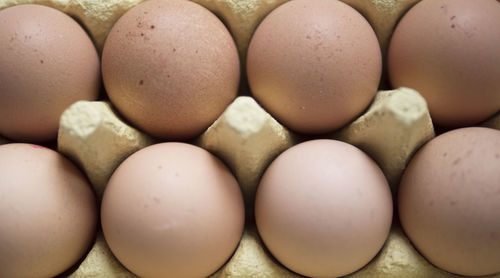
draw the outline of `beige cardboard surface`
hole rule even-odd
[[[209,277],[211,278],[294,278],[302,277],[284,268],[272,258],[264,247],[255,227],[254,225],[246,228],[238,247],[231,259],[218,271],[214,274]]]
[[[213,153],[219,157],[228,165],[235,175],[242,189],[246,206],[247,215],[253,214],[253,205],[256,189],[263,173],[272,160],[282,152],[296,143],[296,137],[260,107],[254,99],[250,97],[241,96],[235,99],[234,101],[216,121],[197,139],[197,145]]]
[[[401,88],[396,90],[386,91],[379,91],[367,112],[343,129],[334,134],[333,138],[341,140],[357,146],[373,158],[378,164],[386,176],[394,194],[401,176],[413,153],[423,144],[434,137],[434,131],[425,100],[416,91],[406,88]]]
[[[80,165],[85,171],[95,190],[97,195],[101,197],[108,180],[118,165],[131,154],[136,151],[155,142],[152,138],[146,135],[122,121],[113,110],[109,103],[98,101],[94,102],[84,101],[79,101],[74,104],[64,111],[61,117],[58,138],[58,150],[69,157]]]
[[[460,277],[436,268],[421,256],[415,249],[403,232],[401,228],[397,226],[393,226],[386,242],[380,253],[363,269],[352,275],[348,276],[350,278],[397,278],[401,277],[414,278],[424,278],[431,277],[435,278],[456,277]]]

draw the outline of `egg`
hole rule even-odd
[[[265,172],[257,190],[255,206],[256,225],[264,243],[277,260],[289,269],[302,275],[313,277],[336,277],[346,275],[359,269],[369,262],[379,251],[387,238],[391,224],[393,208],[391,193],[387,182],[381,170],[365,153],[353,146],[340,141],[322,139],[309,141],[297,145],[289,149],[276,158]]]
[[[476,1],[460,0],[423,0],[417,4],[403,17],[393,33],[388,52],[388,67],[390,79],[393,87],[409,87],[418,91],[426,99],[434,124],[441,127],[454,128],[473,125],[485,120],[500,110],[500,83],[498,78],[500,74],[500,5],[496,0],[480,0]]]
[[[103,78],[108,95],[121,114],[136,127],[158,138],[171,140],[191,138],[198,135],[214,122],[236,96],[239,84],[240,70],[238,53],[234,42],[229,32],[221,21],[207,9],[193,2],[184,0],[173,0],[169,1],[151,0],[134,7],[122,16],[112,28],[105,42],[102,58]]]
[[[100,90],[100,65],[97,52],[90,38],[79,24],[69,16],[55,9],[39,5],[33,5],[29,4],[10,7],[0,11],[0,134],[14,141],[31,142],[44,142],[56,139],[61,113],[71,104],[79,100],[93,100],[97,98]]]
[[[500,272],[500,131],[487,128],[474,127],[458,129],[440,135],[422,147],[412,159],[401,180],[398,197],[399,214],[402,226],[409,238],[422,255],[436,266],[452,273],[475,276],[492,274]]]
[[[86,178],[79,169],[63,156],[52,150],[35,145],[17,144],[0,145],[0,277],[54,277],[67,269],[77,262],[86,252],[93,241],[97,223],[97,204],[96,199]]]
[[[374,97],[380,81],[382,62],[380,47],[374,31],[364,17],[348,5],[336,0],[296,0],[285,3],[274,10],[263,20],[254,33],[249,46],[247,57],[247,75],[252,94],[269,113],[284,125],[295,131],[303,133],[326,133],[342,127],[364,111]]]
[[[138,151],[124,161],[113,174],[104,192],[101,210],[101,220],[105,239],[117,259],[127,268],[141,277],[206,277],[221,267],[234,251],[242,235],[245,215],[242,193],[235,178],[226,166],[213,155],[201,148],[189,144],[172,142],[156,144]]]

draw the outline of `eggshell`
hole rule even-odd
[[[154,136],[165,139],[183,139],[196,136],[213,123],[236,96],[240,77],[239,60],[236,46],[224,24],[208,10],[193,2],[182,0],[174,0],[168,1],[152,0],[143,3],[130,10],[119,19],[109,34],[104,47],[102,61],[104,83],[110,99],[124,117],[138,128]]]
[[[18,5],[0,11],[0,134],[15,141],[36,142],[48,141],[56,139],[60,116],[64,109],[77,100],[92,100],[98,97],[100,85],[100,66],[97,52],[91,40],[77,22],[67,15],[54,9],[39,5]]]
[[[53,277],[67,269],[79,260],[85,253],[93,240],[97,222],[97,202],[89,184],[83,174],[68,160],[61,155],[49,149],[38,146],[25,144],[7,144],[0,147],[0,277]]]
[[[286,126],[296,131],[306,133],[325,133],[339,128],[355,118],[369,105],[377,90],[380,78],[382,65],[380,48],[375,34],[366,19],[350,6],[335,0],[294,0],[286,3],[273,10],[257,28],[250,42],[247,59],[247,72],[249,84],[253,95],[271,115]]]
[[[462,275],[485,275],[500,272],[500,131],[486,128],[463,128],[444,133],[429,142],[415,155],[404,174],[400,185],[398,202],[400,219],[405,232],[421,254],[433,264],[445,270]]]
[[[223,265],[237,247],[243,231],[245,213],[242,195],[236,180],[226,166],[210,153],[198,147],[182,143],[163,143],[147,147],[135,153],[122,163],[112,176],[104,194],[101,209],[102,225],[105,239],[113,253],[122,264],[137,275],[143,277],[205,277],[214,272]]]
[[[393,209],[391,193],[383,173],[369,157],[357,148],[344,142],[332,140],[313,140],[295,146],[282,153],[267,169],[257,190],[255,208],[256,224],[263,241],[277,260],[290,269],[302,275],[314,277],[338,277],[354,272],[369,262],[382,247],[388,235],[391,226]]]
[[[390,45],[388,55],[388,66],[390,78],[393,87],[405,86],[415,89],[421,93],[427,101],[434,124],[445,127],[458,127],[472,125],[487,119],[500,109],[500,51],[500,2],[493,0],[480,0],[476,1],[460,0],[423,0],[413,7],[402,19],[395,30]]]

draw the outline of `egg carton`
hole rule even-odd
[[[305,140],[324,138],[341,140],[356,146],[372,157],[382,169],[394,194],[406,165],[417,149],[436,135],[425,101],[418,92],[408,88],[379,91],[368,109],[359,117],[338,131],[322,136],[303,136],[288,130],[263,109],[249,94],[243,85],[239,95],[204,133],[188,142],[199,146],[216,155],[228,165],[239,182],[244,196],[248,220],[241,240],[235,252],[225,265],[209,277],[301,277],[279,264],[266,249],[252,220],[254,195],[261,176],[273,159],[290,147]],[[61,116],[58,137],[57,149],[78,164],[86,173],[99,199],[110,177],[119,164],[134,152],[160,141],[135,128],[122,119],[110,102],[102,101],[79,101],[70,106]],[[368,265],[347,277],[461,277],[436,268],[420,255],[407,238],[395,220],[387,239],[378,255]],[[53,7],[70,15],[82,24],[91,37],[97,49],[101,53],[107,34],[119,16],[144,0],[0,0],[0,9],[19,4],[34,3]],[[242,64],[244,63],[249,42],[256,27],[269,12],[288,0],[192,0],[207,8],[215,14],[226,24],[236,43]],[[343,0],[362,14],[371,24],[379,40],[384,57],[390,37],[397,22],[405,12],[419,0]],[[95,242],[85,258],[64,275],[74,278],[87,277],[137,277],[118,262],[107,245],[100,230]],[[500,112],[481,125],[493,128],[500,129]],[[9,143],[6,139],[0,138],[0,144]],[[500,278],[499,274],[488,276]]]

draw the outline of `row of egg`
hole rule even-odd
[[[165,140],[194,138],[213,123],[235,97],[239,86],[240,66],[237,50],[229,32],[218,18],[203,7],[187,1],[148,1],[131,9],[118,20],[108,35],[102,54],[102,75],[107,94],[122,116],[135,126],[149,134]],[[363,16],[341,1],[317,0],[313,1],[291,1],[272,11],[257,28],[249,46],[246,66],[249,84],[253,95],[278,121],[296,132],[322,134],[342,127],[364,111],[372,100],[379,85],[382,68],[381,51],[374,32]],[[389,48],[387,65],[390,79],[394,87],[404,86],[414,88],[426,98],[434,123],[447,128],[477,124],[500,110],[499,57],[500,34],[496,31],[500,23],[498,2],[492,0],[470,1],[426,1],[419,3],[404,16],[394,32]],[[66,107],[77,100],[97,99],[100,87],[100,65],[98,55],[92,43],[82,28],[68,16],[46,7],[30,5],[19,5],[2,11],[0,33],[2,70],[0,76],[1,95],[0,134],[17,141],[42,142],[56,138],[59,116]]]
[[[201,148],[185,143],[168,142],[146,147],[127,158],[113,174],[105,190],[100,209],[100,219],[105,239],[116,258],[129,270],[142,277],[205,277],[219,269],[231,256],[239,242],[246,221],[242,195],[236,179],[220,160]],[[368,263],[381,249],[388,235],[393,219],[393,203],[390,190],[382,172],[368,156],[354,146],[339,141],[323,139],[304,142],[285,151],[274,160],[265,172],[258,188],[255,203],[255,219],[260,236],[272,255],[287,268],[302,275],[313,277],[337,277],[355,272]],[[500,130],[473,127],[453,130],[436,137],[419,150],[404,173],[396,202],[402,227],[416,247],[431,263],[445,270],[462,275],[486,275],[500,272],[500,214]],[[51,277],[67,269],[83,256],[93,240],[98,220],[98,204],[84,175],[68,160],[54,151],[40,146],[19,143],[0,146],[0,218],[3,224],[0,228],[0,277]]]
[[[200,32],[205,34],[203,37],[201,34],[194,34],[192,38],[184,33],[179,34],[180,31],[176,29],[170,29],[173,32],[172,36],[175,40],[170,40],[164,38],[155,38],[152,32],[160,30],[163,21],[169,18],[163,18],[165,11],[158,13],[152,25],[150,19],[147,20],[144,17],[153,15],[156,11],[161,11],[164,4],[167,8],[170,4],[175,7],[175,1],[166,6],[165,2],[151,1],[139,6],[123,16],[123,20],[119,21],[116,26],[119,26],[121,21],[125,21],[125,30],[129,30],[128,32],[121,29],[113,28],[109,41],[111,46],[112,33],[116,31],[116,47],[109,51],[111,62],[109,63],[110,67],[106,70],[105,58],[106,46],[103,54],[103,76],[104,76],[105,85],[111,99],[125,117],[138,127],[152,134],[162,138],[185,138],[194,136],[193,134],[197,134],[207,127],[225,107],[223,104],[226,101],[226,106],[236,94],[236,89],[238,85],[239,68],[237,60],[225,61],[227,59],[227,48],[233,48],[231,40],[226,30],[220,33],[220,36],[225,36],[229,38],[225,43],[216,47],[216,50],[211,49],[205,56],[192,55],[186,45],[195,46],[196,49],[191,49],[194,54],[200,54],[200,51],[206,50],[206,47],[196,48],[196,41],[209,41],[212,46],[215,42],[210,42],[212,36],[217,37],[217,33],[210,33],[210,36],[206,35],[206,30]],[[380,78],[380,70],[363,72],[352,65],[353,60],[360,61],[362,69],[366,69],[375,56],[363,57],[362,53],[371,53],[365,49],[350,55],[343,53],[356,48],[352,46],[352,41],[345,42],[345,48],[340,48],[337,50],[340,54],[338,57],[321,57],[321,51],[325,52],[325,49],[329,49],[327,40],[321,35],[325,33],[328,35],[328,29],[321,29],[322,26],[313,25],[316,29],[311,33],[302,37],[313,42],[311,45],[305,45],[311,52],[310,54],[318,55],[313,57],[314,62],[309,59],[303,51],[294,57],[292,54],[297,54],[298,50],[286,52],[279,44],[290,45],[301,47],[300,40],[298,40],[291,35],[297,33],[300,35],[300,28],[306,22],[304,18],[300,25],[296,21],[295,25],[291,23],[284,24],[285,27],[293,27],[294,32],[285,29],[280,33],[290,34],[290,37],[280,38],[278,41],[272,39],[276,37],[265,33],[266,22],[272,22],[273,15],[278,14],[278,18],[292,20],[293,16],[286,14],[287,7],[290,10],[301,10],[301,13],[307,14],[307,11],[313,11],[314,16],[309,13],[308,18],[318,18],[317,13],[322,13],[326,11],[332,11],[333,9],[328,9],[329,5],[337,5],[335,10],[342,10],[342,14],[354,13],[349,7],[334,1],[311,1],[311,3],[319,3],[318,5],[320,8],[315,10],[314,8],[297,1],[290,2],[290,4],[284,5],[271,14],[258,29],[250,47],[248,60],[248,78],[255,96],[261,103],[266,108],[283,123],[295,130],[301,132],[313,132],[314,133],[328,131],[332,129],[332,120],[336,121],[337,127],[339,127],[346,123],[345,117],[349,118],[348,121],[360,113],[371,100],[371,97],[367,97],[366,94],[370,93],[369,90],[360,90],[359,87],[349,88],[349,86],[366,86],[364,82],[369,82],[369,77],[359,79],[359,76],[367,76],[375,72],[375,78],[372,76],[372,81],[375,80],[372,85],[373,89],[370,90],[375,91]],[[308,199],[317,201],[314,198],[310,199],[311,196],[307,194],[308,192],[291,192],[289,196],[281,193],[285,191],[293,191],[293,189],[268,189],[272,191],[268,194],[263,193],[257,196],[265,196],[259,198],[263,204],[282,206],[289,209],[294,206],[294,214],[288,210],[281,211],[284,215],[267,214],[267,221],[266,218],[266,213],[262,213],[262,218],[257,218],[258,223],[284,224],[285,226],[265,228],[264,224],[259,224],[259,232],[261,232],[264,240],[273,253],[287,267],[305,275],[311,276],[326,274],[329,276],[345,274],[354,271],[371,259],[381,246],[388,232],[387,219],[392,215],[392,202],[374,200],[375,203],[379,202],[382,207],[385,207],[385,217],[383,212],[370,220],[377,220],[378,230],[386,232],[379,233],[377,240],[377,233],[374,232],[369,243],[364,242],[361,249],[365,248],[364,250],[355,250],[351,248],[355,248],[352,242],[342,237],[340,234],[336,238],[345,240],[347,248],[353,252],[353,257],[350,257],[346,250],[339,249],[332,253],[327,253],[334,248],[327,248],[328,244],[336,244],[332,241],[321,241],[321,234],[331,236],[331,231],[344,232],[352,234],[353,232],[344,226],[352,225],[351,221],[355,222],[354,217],[344,220],[344,222],[331,220],[330,221],[324,221],[325,218],[331,219],[332,208],[317,206],[322,203],[318,201],[316,205],[308,204],[313,206],[313,209],[307,208],[305,210],[314,212],[321,212],[321,209],[326,209],[327,215],[320,215],[319,219],[324,220],[316,225],[324,225],[333,230],[326,229],[325,227],[311,226],[308,228],[307,224],[312,223],[300,222],[298,210],[302,208],[298,199],[297,202],[292,202],[294,204],[286,205],[286,203],[292,197],[307,197]],[[121,247],[113,248],[113,243],[110,243],[111,240],[109,234],[106,239],[117,256],[126,266],[129,267],[132,271],[145,276],[154,276],[152,273],[144,272],[140,269],[146,269],[144,271],[161,270],[160,263],[153,268],[150,264],[157,262],[161,257],[157,252],[161,252],[161,250],[169,249],[176,250],[175,248],[166,248],[155,240],[154,232],[143,228],[148,224],[141,221],[145,221],[143,216],[150,215],[156,221],[154,214],[142,212],[140,219],[135,219],[135,221],[126,220],[130,209],[132,209],[131,204],[143,205],[143,209],[149,208],[150,204],[161,204],[161,198],[156,197],[159,201],[155,200],[155,196],[141,196],[154,202],[145,204],[125,197],[116,197],[115,202],[117,202],[114,213],[117,215],[110,218],[117,221],[110,226],[115,227],[115,233],[118,234],[118,239],[114,240],[122,243],[117,244]],[[213,262],[208,259],[194,260],[205,264],[206,268],[199,266],[200,271],[203,269],[206,272],[193,274],[195,276],[206,275],[222,264],[220,262],[226,260],[234,248],[237,241],[231,241],[235,236],[238,240],[241,233],[242,224],[224,223],[230,225],[230,228],[219,223],[222,228],[226,227],[229,234],[220,233],[224,235],[224,240],[214,238],[208,245],[217,243],[216,248],[220,248],[221,252],[220,256],[213,255]],[[184,230],[176,230],[175,227],[178,227],[189,219],[189,216],[203,217],[200,211],[208,210],[209,212],[214,212],[213,210],[202,207],[197,213],[194,213],[197,210],[193,206],[185,210],[179,210],[178,212],[180,215],[168,215],[168,221],[159,224],[157,223],[150,227],[156,231],[173,231],[182,235],[192,236]],[[339,92],[348,92],[348,89],[352,89],[351,93],[342,96],[336,96],[344,100],[350,101],[355,98],[357,92],[365,93],[365,106],[357,108],[357,112],[352,112],[351,106],[355,104],[343,103],[340,105],[338,104],[340,102],[337,100],[328,103],[328,100],[323,92],[332,88],[338,88]],[[187,252],[184,244],[187,243],[195,248],[201,248],[202,244],[194,246],[196,241],[195,237],[182,240],[173,235],[171,238],[176,240],[175,243],[180,243],[183,250],[177,250],[173,255],[175,258],[163,258],[161,265],[168,265],[165,262],[168,261],[179,267],[179,271],[184,271],[182,267],[188,268],[192,272],[193,264],[187,266],[178,262],[179,253]],[[228,209],[228,207],[222,207],[221,210],[234,212],[234,216],[227,216],[227,219],[235,218],[235,223],[243,220],[237,219],[239,212],[236,207],[239,205],[233,203],[238,202],[238,197],[235,197],[234,193],[219,193],[217,189],[211,189],[210,192],[199,192],[203,194],[203,199],[217,200],[217,194],[229,194],[225,196],[233,196],[227,199],[233,200],[227,203],[220,202],[222,205],[232,206],[233,209]],[[197,96],[195,98],[202,102],[196,106],[198,110],[191,114],[185,111],[190,109],[185,108],[194,105],[190,95],[197,91],[203,91],[204,94],[209,94],[209,85],[227,83],[213,90],[218,96],[205,96],[206,98]],[[328,77],[313,70],[326,69],[327,72],[336,72],[331,68],[332,61],[340,64],[342,56],[352,60],[344,62],[342,69],[346,69],[346,72],[338,72],[335,77],[341,76],[340,80],[328,80]],[[151,257],[147,257],[148,252],[139,253],[133,244],[136,243],[140,245],[145,243],[140,240],[134,241],[135,235],[142,232],[144,233],[151,232],[143,237],[143,240],[150,239]],[[486,245],[492,248],[482,250],[489,250],[488,253],[493,255],[488,257],[487,262],[492,259],[495,260],[496,256],[495,226],[490,229],[484,229],[484,232],[491,232],[487,234],[493,240]],[[492,268],[494,272],[499,271],[494,269],[495,266],[494,260],[493,264],[484,263],[481,264],[486,265],[486,272],[471,270],[463,271],[437,264],[436,264],[450,271],[458,272],[463,274],[492,273]],[[293,170],[285,171],[285,174],[273,174],[282,178],[297,179],[297,176],[287,173],[297,173],[299,176],[301,172],[296,169],[305,165],[294,166]],[[165,93],[158,91],[158,88],[172,88],[173,91],[183,92],[180,96],[169,96],[167,100],[162,96]],[[329,108],[325,110],[309,102],[314,99],[314,92],[320,92],[318,97],[320,105],[325,104]],[[359,200],[349,200],[349,198],[344,198],[345,206],[340,207],[345,210],[359,203]],[[208,114],[213,113],[212,119],[197,125],[194,123],[201,118],[199,115],[205,115],[205,112]],[[321,193],[321,198],[338,197],[341,195],[339,192],[334,192],[336,194],[321,192],[321,190],[315,190],[318,195]],[[166,167],[169,171],[174,171],[174,165],[183,164],[178,162],[179,158],[186,158],[190,155],[176,155],[176,162],[172,164],[166,164],[170,166]],[[337,37],[337,33],[334,34],[337,40],[349,36],[349,34],[359,36],[359,33],[352,31],[342,33]],[[349,19],[350,23],[357,18],[360,22],[358,24],[369,28],[366,22],[363,23],[362,17],[358,14]],[[316,174],[314,177],[328,176],[327,173],[321,171],[328,171],[320,166],[312,167],[322,174]],[[43,117],[37,116],[34,125],[41,128],[41,124],[48,121]],[[149,165],[151,168],[153,164],[151,161],[141,162],[124,172],[133,172],[130,169],[136,169],[139,165]],[[354,163],[356,173],[362,173],[368,172],[359,168],[364,163],[358,161]],[[273,235],[273,230],[298,232],[287,237],[282,233]],[[197,223],[206,223],[207,219],[215,222],[217,218],[214,215],[207,216],[205,220],[196,219]],[[141,229],[137,230],[126,230],[124,235],[122,235],[123,230],[116,228],[123,224],[127,229],[136,226]],[[233,95],[224,100],[224,97],[220,96],[221,92],[231,92],[228,88],[233,88]],[[220,112],[207,111],[205,106],[218,105],[223,105],[217,108]],[[276,22],[271,23],[271,27],[267,27],[269,33],[276,30],[280,24]],[[148,57],[147,53],[142,53],[145,49],[141,48],[141,42],[147,50],[155,54],[159,52],[158,56]],[[193,68],[193,63],[202,64],[210,68],[203,67],[198,71]],[[167,208],[160,209],[163,213],[155,216],[165,220]],[[320,263],[323,261],[331,262],[333,257],[338,260],[340,265]],[[108,85],[106,71],[108,71],[115,85]],[[189,54],[178,61],[179,57],[175,56],[183,51],[187,51]],[[303,157],[308,153],[316,158],[316,154],[309,149],[299,156]],[[160,176],[163,185],[170,178],[164,174]],[[338,156],[342,151],[333,147],[334,151],[331,156]],[[192,168],[198,168],[193,166],[196,165],[192,160],[189,163],[191,168],[188,175],[192,175]],[[358,222],[367,225],[375,223],[366,219]],[[308,237],[300,232],[309,233],[309,238],[311,238],[314,242],[309,242],[303,239]],[[352,155],[343,157],[339,163],[344,164]],[[304,190],[304,186],[300,186],[301,180],[297,180],[297,190]],[[57,81],[55,86],[54,81],[51,81],[51,88],[55,89],[60,87]],[[193,60],[189,67],[185,66],[185,59],[192,59]],[[328,153],[329,147],[322,146],[320,152]],[[116,94],[118,95],[115,100],[111,92],[116,85]],[[293,96],[286,95],[279,96],[279,93],[295,92]],[[20,112],[19,104],[8,106]],[[279,211],[276,207],[263,209],[263,211]],[[450,259],[453,265],[465,259]],[[25,35],[24,40],[26,42],[33,38],[33,35]],[[345,191],[345,185],[350,183],[347,181],[339,189],[341,193]],[[183,198],[174,194],[167,194],[176,200]],[[195,80],[191,79],[178,80],[175,76],[194,78]],[[208,238],[209,233],[199,231],[201,236]],[[168,274],[173,275],[175,272],[174,268],[168,268]],[[310,222],[314,222],[314,217],[309,216],[304,218]],[[370,198],[378,198],[376,193],[368,193]],[[187,40],[184,42],[186,45],[177,46],[179,40]],[[214,53],[221,51],[226,53],[220,56],[214,56]],[[192,19],[185,22],[185,27],[192,25]],[[346,113],[342,115],[327,115],[332,112],[339,113],[339,112]],[[209,173],[202,173],[202,178],[205,179],[211,175]],[[499,104],[495,99],[488,101],[488,104]],[[175,201],[169,199],[167,203],[175,207]],[[318,120],[329,120],[331,123],[317,123]],[[232,82],[228,83],[226,79],[228,76],[233,76]],[[331,223],[339,223],[344,227],[334,227]],[[316,262],[319,266],[330,265],[322,269],[314,266]],[[264,90],[257,89],[260,85],[255,83],[263,83]],[[366,211],[359,212],[361,216],[368,217]],[[372,230],[366,227],[352,227],[356,229]],[[369,41],[370,40],[357,38],[353,41]],[[188,227],[188,230],[193,231],[196,235],[196,228]],[[120,251],[115,251],[116,249],[125,250],[123,255],[119,255]],[[46,60],[40,59],[40,66],[45,64]],[[485,89],[484,92],[495,92],[490,88]],[[481,109],[484,112],[487,111],[488,115],[492,114],[488,109]],[[123,186],[117,190],[125,190],[126,193],[128,189]],[[72,76],[71,73],[66,72],[62,76]],[[371,29],[365,29],[365,34],[372,32]],[[212,250],[213,246],[205,246],[207,250]],[[492,205],[486,202],[486,208],[491,208]],[[133,180],[131,177],[124,177],[124,180]],[[128,23],[125,21],[128,14],[130,14]],[[178,9],[182,6],[181,2],[177,3]],[[486,73],[494,72],[493,70],[484,70]],[[174,17],[174,14],[179,14],[179,10],[172,14],[171,17]],[[358,206],[359,211],[367,208]],[[371,49],[378,49],[378,43]],[[226,72],[221,74],[218,70],[226,70]],[[155,131],[169,127],[169,130]],[[382,187],[382,191],[388,191],[388,188]],[[363,102],[362,100],[356,101],[356,105]],[[198,28],[204,28],[204,26],[210,26],[208,23]],[[265,191],[266,186],[262,186],[263,189],[258,192]],[[173,23],[169,21],[164,24],[170,24],[169,28]],[[388,213],[387,207],[391,207],[391,212]],[[328,165],[326,162],[318,163],[322,165]],[[257,36],[264,32],[261,39]],[[256,60],[253,65],[251,56]],[[318,83],[314,82],[314,78],[319,79]],[[220,43],[225,40],[219,39],[216,40]],[[321,61],[326,60],[326,64],[324,66]],[[169,80],[171,77],[173,80],[166,83],[162,83]],[[487,190],[496,190],[494,186]],[[319,234],[310,234],[310,230]],[[470,106],[472,101],[465,101]],[[150,129],[146,127],[148,124],[153,127]],[[272,238],[279,242],[272,243]],[[285,39],[289,38],[294,40],[291,42]],[[194,119],[188,120],[190,114]],[[279,194],[278,198],[271,193]],[[176,22],[184,22],[178,18]],[[198,128],[200,130],[193,132],[192,130]],[[189,202],[189,206],[197,202]],[[281,52],[285,57],[278,56]],[[145,5],[147,3],[151,5],[149,8]],[[124,103],[122,109],[119,103]],[[339,105],[334,110],[333,105]],[[467,121],[477,122],[477,119]],[[280,248],[285,248],[285,251],[280,251]],[[197,7],[198,10],[201,9],[193,4],[192,7]],[[253,54],[253,50],[260,54]],[[345,80],[347,84],[340,84]],[[491,82],[481,83],[489,85]],[[323,143],[309,143],[322,145]],[[143,190],[144,186],[141,185],[140,190]],[[289,250],[295,248],[294,253]],[[381,67],[381,62],[378,63],[378,67]],[[166,76],[166,79],[157,76]],[[259,92],[262,92],[262,96],[259,97]],[[493,142],[498,142],[498,139],[494,139]],[[480,213],[481,217],[488,218]],[[166,58],[167,63],[161,59]],[[326,17],[330,20],[334,17]],[[75,46],[67,46],[70,49]],[[357,78],[349,80],[349,77]],[[460,115],[463,115],[463,107]],[[158,113],[170,113],[167,115]],[[324,129],[321,126],[329,126]],[[493,155],[495,153],[491,151],[489,153]],[[460,223],[468,223],[462,220]],[[220,28],[222,25],[217,21]],[[340,173],[343,177],[345,172]],[[144,177],[140,178],[143,183]],[[359,26],[354,24],[348,26]],[[98,72],[98,61],[97,61],[97,72]],[[99,78],[97,74],[97,85]],[[345,115],[351,113],[350,117]],[[327,145],[336,143],[325,143]],[[378,193],[379,195],[384,195],[384,193]],[[253,74],[250,68],[253,67]],[[90,76],[96,77],[93,73]],[[156,108],[162,111],[155,111]],[[279,110],[286,110],[282,113]],[[201,128],[200,125],[207,125]],[[209,171],[209,167],[206,167],[206,170]],[[329,202],[322,202],[329,205]],[[304,247],[307,251],[301,250]],[[138,8],[143,7],[143,11]],[[34,83],[32,85],[41,86]],[[431,106],[431,113],[436,114],[432,112],[432,105]],[[12,119],[16,119],[15,114]],[[293,118],[289,120],[287,116]],[[24,130],[29,130],[25,126]],[[157,149],[155,153],[160,153]],[[356,237],[361,240],[361,236]],[[314,254],[316,250],[319,254]],[[338,164],[334,167],[339,168]],[[132,198],[135,196],[133,191]],[[331,268],[336,269],[332,272]],[[136,11],[135,15],[131,13]],[[261,81],[252,81],[252,79]],[[266,100],[266,97],[272,100]],[[425,176],[425,174],[416,176]],[[147,195],[148,192],[142,192]],[[285,220],[279,220],[285,217]],[[494,221],[486,223],[495,223]],[[320,183],[316,184],[321,187]],[[154,195],[155,191],[150,194]],[[278,12],[282,12],[280,16]],[[211,18],[215,18],[210,14]],[[331,187],[331,179],[329,185]],[[271,201],[265,199],[270,198]],[[312,68],[307,68],[308,65]],[[92,80],[87,77],[87,80]],[[127,96],[127,93],[132,94]],[[365,193],[361,192],[362,196]],[[371,227],[376,230],[376,227]],[[285,255],[280,255],[280,252]],[[213,263],[218,260],[218,263]],[[260,43],[260,50],[259,50],[259,43]],[[43,104],[44,102],[37,102]],[[175,173],[174,173],[174,180],[175,180]],[[377,180],[376,178],[370,180]],[[133,187],[137,189],[138,186]],[[383,218],[385,221],[379,219]],[[292,227],[286,225],[293,225]],[[300,245],[304,244],[306,247]],[[271,247],[271,246],[278,246],[278,247]],[[302,61],[297,63],[298,60]],[[272,94],[278,94],[278,96]]]

